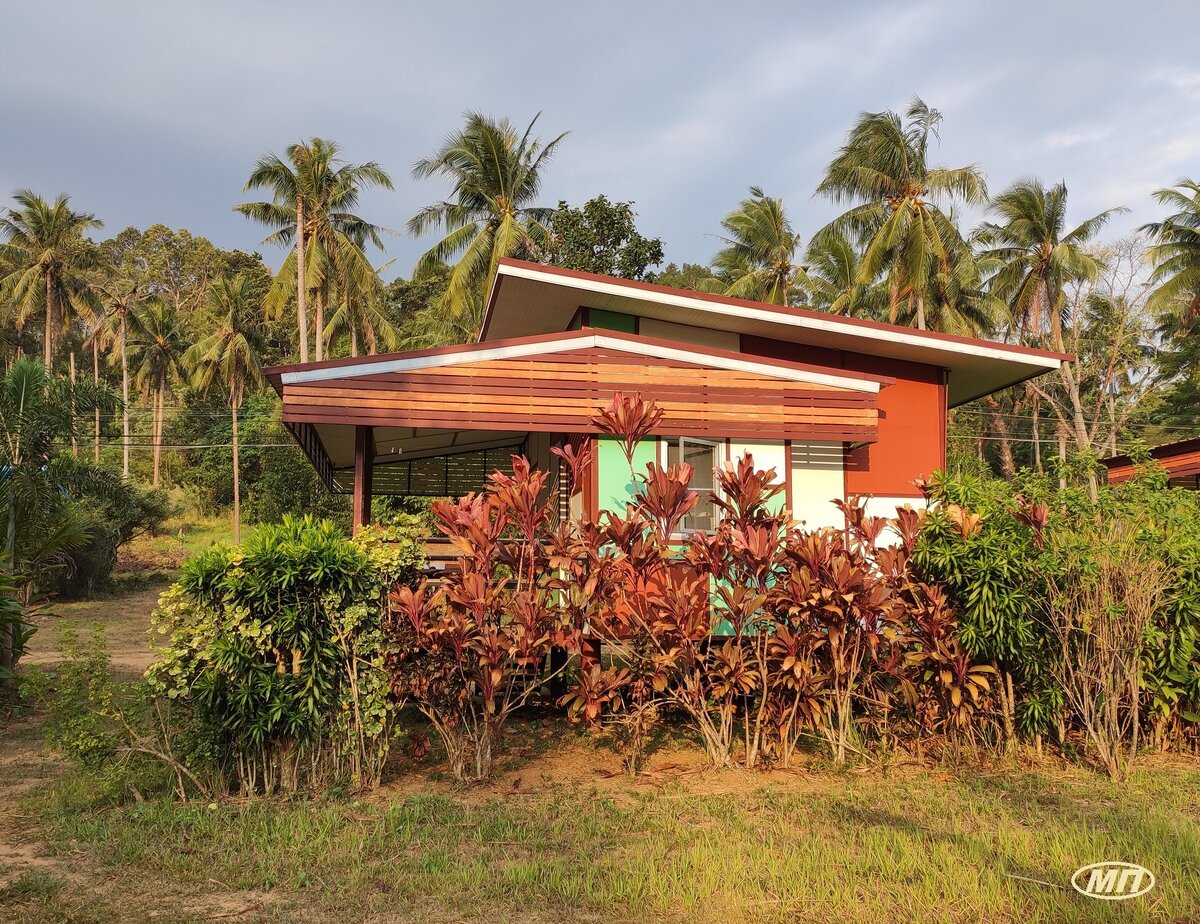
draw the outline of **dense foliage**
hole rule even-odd
[[[154,618],[157,631],[167,637],[160,658],[147,673],[153,691],[189,713],[203,750],[192,748],[201,765],[245,792],[267,792],[341,780],[354,787],[377,784],[393,736],[395,708],[382,667],[381,605],[387,590],[413,579],[424,549],[413,540],[411,525],[367,530],[351,541],[329,521],[286,517],[278,525],[261,527],[240,547],[217,545],[186,562],[179,582],[164,594]]]

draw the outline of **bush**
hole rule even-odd
[[[1083,611],[1097,607],[1080,596],[1097,589],[1091,582],[1114,567],[1109,558],[1119,552],[1125,557],[1115,571],[1145,572],[1147,585],[1110,586],[1109,608],[1124,612],[1161,572],[1164,581],[1139,635],[1137,671],[1127,678],[1126,689],[1137,689],[1136,702],[1121,707],[1127,747],[1142,733],[1160,746],[1195,744],[1200,707],[1200,494],[1169,488],[1162,469],[1147,461],[1134,479],[1116,486],[1101,482],[1094,500],[1085,488],[1088,462],[1082,459],[1045,477],[1023,471],[1011,483],[972,476],[938,476],[929,487],[933,507],[914,553],[914,564],[921,579],[940,584],[961,614],[963,644],[973,656],[996,663],[1003,675],[1000,696],[1010,742],[1019,734],[1037,740],[1050,733],[1064,746],[1070,736],[1084,729],[1082,713],[1097,705],[1080,703],[1077,689],[1064,691],[1063,676],[1088,673],[1089,644],[1064,645],[1063,626],[1075,624]],[[1065,693],[1073,692],[1070,714]],[[1077,660],[1064,665],[1064,655]]]
[[[69,456],[61,456],[52,465],[52,475],[74,501],[86,525],[88,534],[86,544],[68,554],[65,566],[58,574],[58,593],[69,599],[87,597],[108,584],[121,547],[139,535],[156,531],[173,511],[166,490],[143,488],[124,480],[116,473]]]
[[[380,616],[383,594],[398,582],[413,579],[423,548],[401,526],[388,533],[367,530],[360,539],[350,540],[329,521],[287,517],[279,525],[259,527],[242,547],[215,546],[184,563],[180,580],[162,596],[153,625],[168,641],[146,676],[157,696],[185,706],[199,726],[206,752],[197,756],[233,778],[243,793],[289,790],[340,780],[355,788],[377,785],[394,730],[396,707],[390,697],[383,662]]]
[[[391,595],[391,613],[385,623],[388,639],[387,668],[396,697],[412,702],[429,719],[443,743],[454,777],[465,782],[490,778],[496,749],[509,716],[555,673],[546,667],[551,646],[574,647],[575,632],[558,591],[561,584],[554,576],[547,527],[554,510],[553,499],[543,499],[547,473],[531,471],[527,459],[516,457],[511,476],[495,471],[484,493],[432,505],[438,527],[460,552],[458,568],[447,574],[442,586],[432,594],[424,580],[415,588],[401,588]]]

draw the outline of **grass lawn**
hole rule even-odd
[[[704,772],[695,749],[675,743],[654,755],[649,774],[634,782],[614,772],[619,762],[606,745],[554,722],[525,725],[510,743],[517,752],[489,787],[461,790],[398,755],[392,781],[370,798],[180,804],[154,800],[138,803],[94,775],[66,766],[43,748],[34,715],[0,732],[0,920],[43,921],[522,921],[854,922],[899,921],[1200,921],[1200,764],[1151,758],[1126,787],[1058,763],[946,772],[906,766],[840,774],[813,766],[801,773]],[[1074,869],[1098,860],[1126,860],[1147,866],[1159,879],[1149,896],[1110,904],[1079,896],[1067,884]],[[108,622],[146,624],[131,601],[114,600]]]

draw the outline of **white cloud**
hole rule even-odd
[[[1103,128],[1087,128],[1069,129],[1052,132],[1044,137],[1041,142],[1041,148],[1048,150],[1057,150],[1075,147],[1085,144],[1093,143],[1105,140],[1113,134],[1114,130],[1112,126]]]

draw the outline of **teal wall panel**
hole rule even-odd
[[[609,510],[620,513],[624,512],[626,503],[633,498],[635,491],[630,469],[620,442],[610,437],[598,437],[597,444],[598,505],[600,511]],[[657,444],[654,437],[640,441],[634,449],[633,471],[644,476],[648,464],[657,459]]]

